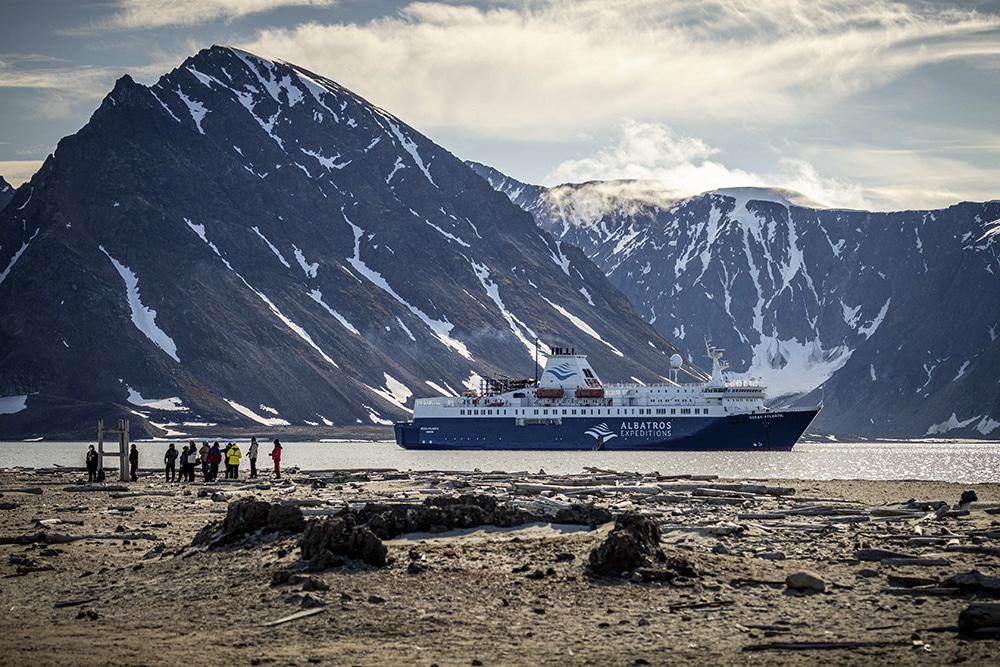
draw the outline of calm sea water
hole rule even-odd
[[[929,480],[968,483],[1000,483],[1000,442],[945,442],[799,443],[792,452],[540,452],[481,451],[461,452],[424,452],[405,450],[390,442],[283,442],[282,466],[313,470],[381,468],[421,471],[522,471],[556,473],[578,473],[589,467],[644,473],[714,475],[726,478],[808,479]],[[47,468],[56,466],[82,467],[88,443],[48,442],[0,442],[0,468],[16,467]],[[160,467],[167,442],[136,441],[142,469]],[[268,468],[270,444],[262,441],[258,463],[261,468]]]

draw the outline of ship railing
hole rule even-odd
[[[433,397],[429,398],[420,398],[415,400],[415,406],[436,407],[454,407],[467,404],[471,405],[471,399],[464,397]]]

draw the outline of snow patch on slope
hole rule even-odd
[[[138,286],[138,279],[135,273],[112,257],[103,246],[99,246],[100,250],[108,257],[126,284],[127,299],[131,312],[131,318],[134,325],[152,342],[171,357],[175,362],[180,362],[177,352],[176,345],[172,338],[155,324],[156,312],[143,305],[140,298]]]
[[[490,280],[490,271],[487,267],[470,260],[474,272],[488,295],[494,302],[509,325],[510,329],[530,354],[534,353],[535,346],[533,342],[536,338],[535,333],[508,310],[500,297],[498,284]]]
[[[266,417],[258,414],[252,410],[228,398],[223,398],[233,409],[254,421],[266,426],[291,426],[290,422],[281,418],[273,417]]]
[[[963,428],[975,421],[981,419],[981,414],[962,421],[958,420],[956,413],[953,412],[950,418],[943,422],[930,426],[925,433],[927,436],[943,434],[949,431]]]
[[[28,241],[23,241],[21,246],[14,254],[8,263],[8,265],[0,275],[0,284],[2,284],[9,274],[11,270],[21,256],[28,247],[30,243],[41,230],[37,229]]]
[[[264,241],[279,260],[286,268],[291,268],[290,264],[285,259],[281,253],[260,231],[258,227],[254,226],[251,229]]]
[[[0,414],[14,414],[27,408],[26,402],[29,395],[18,395],[16,396],[12,396],[0,397]]]
[[[360,336],[359,331],[344,317],[324,302],[322,293],[318,290],[314,289],[309,292],[309,296],[326,310],[330,314],[343,326],[352,333]]]
[[[450,332],[455,326],[446,321],[435,320],[408,302],[395,292],[382,275],[368,267],[360,257],[360,240],[364,232],[361,228],[353,224],[347,217],[345,211],[340,209],[345,221],[351,228],[354,235],[354,255],[346,259],[354,269],[405,307],[424,322],[440,342],[457,352],[468,360],[472,360],[472,356],[463,342],[451,337]]]
[[[386,400],[403,408],[409,410],[404,403],[413,395],[407,386],[387,373],[382,372],[385,379],[385,388],[376,388],[366,385],[367,389]],[[384,420],[379,419],[378,423],[384,423]],[[371,411],[370,416],[378,414]]]
[[[187,411],[188,409],[183,404],[182,400],[178,397],[171,397],[159,399],[146,399],[136,390],[126,383],[125,386],[128,392],[128,396],[127,401],[133,405],[165,411]]]
[[[424,163],[417,149],[416,143],[411,139],[402,134],[401,129],[386,116],[383,116],[402,147],[409,153],[418,167],[423,173],[429,182],[436,187],[437,187],[432,178],[428,168]]]
[[[564,308],[543,297],[542,298],[551,306],[568,320],[582,332],[592,337],[599,342],[605,345],[615,354],[620,357],[624,357],[623,353],[605,340],[588,324],[580,318],[574,315]],[[531,350],[535,350],[533,344]]]
[[[753,363],[746,372],[747,376],[760,378],[768,388],[770,396],[775,397],[808,393],[823,383],[835,372],[844,366],[854,352],[845,346],[838,346],[829,350],[824,349],[819,340],[800,342],[796,339],[782,340],[771,337],[762,337],[760,342],[753,347]]]

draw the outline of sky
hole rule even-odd
[[[651,179],[666,197],[692,196],[717,188],[754,186],[790,189],[823,206],[875,210],[931,209],[1000,198],[1000,2],[835,0],[311,0],[0,0],[0,174],[16,187],[31,177],[62,137],[78,132],[123,74],[148,85],[213,43],[235,46],[269,59],[290,62],[332,79],[404,121],[462,159],[485,163],[516,179],[539,185],[614,179]]]

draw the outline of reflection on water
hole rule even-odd
[[[583,451],[579,452],[509,451],[432,452],[403,450],[390,442],[283,442],[282,468],[298,467],[309,470],[384,468],[403,470],[493,470],[559,473],[580,473],[586,466],[623,471],[671,474],[714,475],[727,478],[808,479],[905,479],[981,483],[1000,482],[1000,442],[966,442],[802,443],[789,452],[635,452]],[[0,469],[17,466],[39,468],[59,466],[82,467],[88,443],[21,443],[0,442]],[[160,468],[167,442],[137,442],[141,468]],[[258,467],[269,468],[269,442],[262,438]]]

